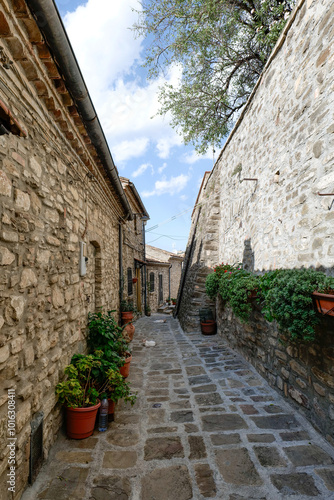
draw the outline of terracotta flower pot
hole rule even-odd
[[[120,372],[123,377],[126,378],[129,376],[130,367],[130,363],[132,359],[132,355],[130,355],[130,356],[126,358],[124,366],[120,368]]]
[[[129,338],[129,341],[132,341],[134,336],[135,331],[135,327],[132,323],[128,322],[130,323],[126,323],[126,324],[123,331],[125,335],[125,336]]]
[[[67,437],[74,439],[83,439],[88,437],[92,435],[94,430],[97,412],[101,404],[100,402],[96,405],[91,407],[83,408],[66,408],[66,415]]]
[[[203,335],[212,335],[216,334],[216,322],[213,320],[208,320],[201,322],[201,331]]]
[[[133,278],[132,281],[133,283],[137,283],[138,279],[139,278]]]
[[[133,312],[129,311],[125,312],[121,312],[122,323],[123,325],[133,320]]]
[[[317,292],[313,292],[312,294],[312,298],[313,302],[315,308],[320,314],[328,316],[334,316],[334,295],[330,294],[326,294]]]
[[[108,414],[113,414],[115,410],[115,407],[116,403],[110,399],[108,399],[109,406],[108,409]]]

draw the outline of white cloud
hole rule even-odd
[[[137,170],[136,170],[132,173],[132,177],[136,177],[135,178],[141,175],[149,168],[151,169],[151,173],[153,176],[154,170],[153,166],[149,163],[145,163],[141,165],[140,165]]]
[[[141,9],[138,0],[89,0],[83,5],[78,6],[75,11],[66,14],[64,22],[77,58],[86,78],[90,92],[108,89],[111,76],[113,81],[120,75],[129,74],[134,62],[140,60],[140,54],[142,47],[142,39],[134,37],[129,29],[137,19],[137,15],[131,8]]]
[[[161,174],[167,167],[167,163],[165,163],[160,167],[158,169],[158,173]]]
[[[122,162],[131,158],[137,157],[142,155],[146,152],[149,145],[149,139],[144,137],[132,140],[125,140],[115,144],[112,150],[112,154],[116,161],[116,162]]]
[[[176,65],[171,68],[165,79],[159,78],[143,83],[138,76],[138,68],[142,61],[143,40],[135,37],[131,27],[138,19],[132,8],[140,10],[140,3],[136,0],[90,0],[65,16],[64,22],[89,91],[95,106],[116,163],[142,155],[142,149],[133,150],[130,155],[125,154],[120,142],[139,140],[143,137],[149,137],[152,145],[160,158],[168,158],[171,148],[182,145],[181,139],[169,125],[169,118],[157,114],[160,106],[158,100],[158,89],[166,80],[176,86],[180,80],[182,69]]]
[[[168,135],[160,138],[157,142],[157,143],[156,147],[158,156],[163,159],[167,159],[169,157],[171,148],[174,146],[179,146],[183,145],[181,137],[177,134],[173,133],[171,133]]]
[[[183,202],[184,201],[188,199],[188,196],[186,195],[181,195],[180,198]]]
[[[161,180],[155,182],[154,191],[145,191],[141,193],[141,196],[145,198],[153,196],[159,196],[166,193],[172,195],[178,193],[184,189],[190,179],[189,175],[182,174],[176,177],[171,177],[168,181],[165,177]]]
[[[190,153],[184,154],[181,159],[184,163],[191,164],[192,164],[201,160],[213,160],[213,156],[212,151],[209,150],[206,154],[202,155],[200,155],[194,150]]]

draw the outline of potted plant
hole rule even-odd
[[[88,325],[89,332],[88,339],[88,345],[91,351],[102,350],[104,354],[104,357],[108,362],[113,363],[120,368],[124,365],[126,359],[131,357],[131,355],[127,340],[124,335],[124,327],[118,326],[115,319],[112,314],[115,311],[109,311],[105,314],[101,312],[97,313],[90,313],[88,317],[89,318]]]
[[[133,280],[132,281],[134,284],[137,283],[138,279],[139,278],[135,277],[131,279]]]
[[[212,309],[202,308],[199,312],[201,328],[201,331],[203,335],[214,335],[216,332],[216,322],[213,317],[213,314],[211,310]]]
[[[96,350],[94,353],[94,358],[99,360],[100,364],[93,368],[93,375],[96,381],[96,386],[102,400],[104,396],[108,399],[109,405],[109,415],[111,420],[114,413],[115,406],[119,399],[123,399],[133,405],[136,399],[136,395],[131,394],[130,385],[121,374],[119,368],[116,364],[109,361],[108,360],[103,350]],[[76,356],[80,358],[80,355]]]
[[[317,312],[324,316],[330,316],[334,317],[334,278],[327,278],[322,285],[323,286],[318,286],[318,291],[314,291],[312,294],[312,298],[313,304]]]
[[[124,399],[125,402],[130,402],[132,406],[135,403],[137,396],[136,394],[131,394],[130,384],[128,383],[119,371],[113,370],[109,372],[108,381],[105,394],[108,399],[109,403],[109,412],[110,414],[114,413],[114,409],[116,404],[120,399]]]
[[[176,300],[176,298],[171,298],[172,305],[176,305],[177,298]]]
[[[96,387],[96,380],[93,374],[93,369],[98,366],[99,362],[91,355],[83,356],[74,364],[72,363],[66,367],[64,371],[68,379],[57,384],[55,391],[59,402],[65,405],[66,409],[66,417],[67,433],[68,437],[75,439],[82,439],[88,437],[93,434],[97,412],[100,405],[99,396],[99,392]]]
[[[133,320],[134,313],[135,309],[133,303],[130,301],[122,300],[120,306],[121,310],[122,324],[125,324]]]
[[[146,306],[145,313],[146,316],[151,316],[151,308],[148,306]]]

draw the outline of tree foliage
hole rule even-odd
[[[169,83],[160,89],[160,114],[172,113],[172,126],[179,130],[183,136],[185,143],[194,143],[198,152],[204,152],[212,145],[219,145],[232,127],[237,116],[251,92],[271,52],[294,5],[295,0],[143,0],[138,23],[133,27],[138,34],[147,36],[151,43],[148,50],[145,64],[149,69],[149,77],[156,77],[166,70],[178,64],[182,70],[181,83],[176,87]]]

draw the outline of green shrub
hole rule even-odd
[[[126,353],[130,352],[130,349],[123,335],[123,331],[124,327],[119,327],[113,315],[113,311],[108,311],[105,315],[101,312],[97,313],[90,313],[88,316],[88,327],[89,331],[88,342],[88,346],[91,352],[99,349],[103,351],[106,359],[110,362],[118,366],[122,366],[124,365]]]
[[[268,321],[276,320],[280,329],[289,333],[291,341],[313,341],[315,338],[315,326],[319,322],[319,318],[312,306],[312,299],[311,294],[315,291],[323,291],[329,288],[334,288],[334,278],[329,278],[324,274],[311,269],[293,269],[289,270],[278,270],[267,273],[259,278],[259,285],[264,301],[263,313]]]
[[[300,341],[304,342],[313,341],[315,337],[315,326],[320,320],[312,306],[312,292],[317,291],[325,293],[334,293],[334,278],[328,277],[323,273],[310,269],[277,270],[268,272],[261,276],[256,275],[241,268],[241,265],[235,266],[223,264],[216,267],[213,273],[209,274],[206,280],[206,290],[209,297],[214,300],[219,292],[222,300],[229,304],[235,315],[243,321],[247,321],[252,308],[250,298],[252,291],[257,291],[257,301],[262,304],[262,311],[268,321],[276,320],[280,330],[288,334],[291,341]]]
[[[217,265],[214,269],[214,272],[209,274],[206,279],[205,288],[206,288],[206,292],[210,299],[214,300],[218,296],[220,281],[221,277],[231,270],[234,269],[232,265],[222,263],[221,265]]]

